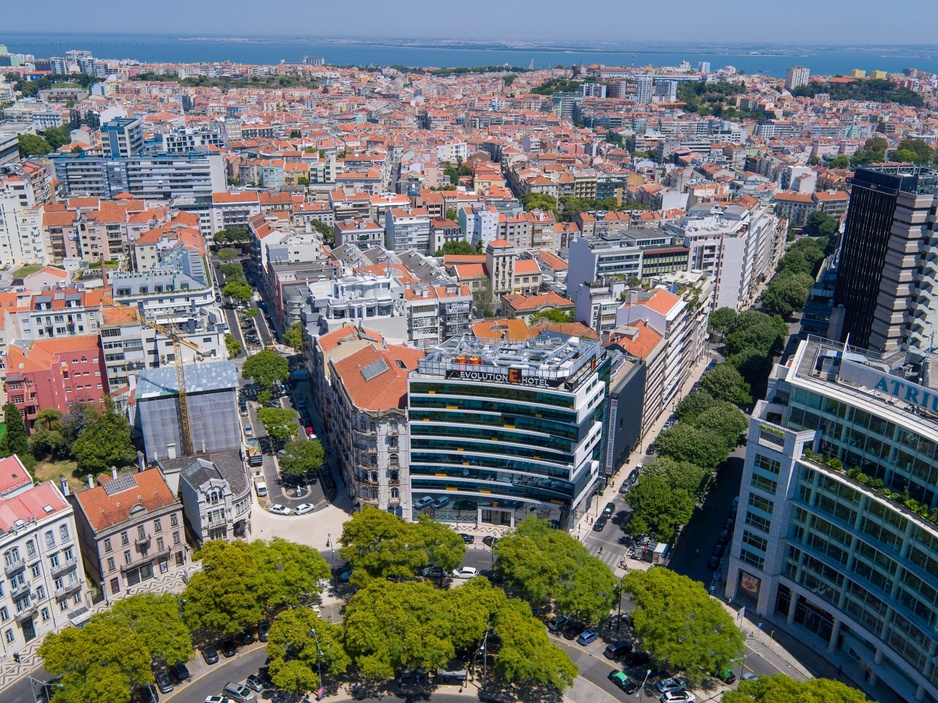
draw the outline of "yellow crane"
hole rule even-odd
[[[202,359],[205,355],[198,346],[182,338],[176,330],[148,319],[136,308],[118,303],[109,295],[104,295],[102,299],[102,306],[108,305],[125,310],[138,322],[170,339],[173,346],[176,376],[182,438],[182,456],[192,456],[193,448],[187,401],[187,394],[181,348],[185,346],[191,349]]]

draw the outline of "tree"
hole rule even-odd
[[[623,591],[630,594],[633,605],[632,622],[634,630],[646,649],[657,658],[684,672],[693,681],[700,682],[714,672],[726,666],[744,652],[744,636],[719,601],[709,597],[702,584],[665,568],[653,567],[647,571],[631,570],[622,578]]]
[[[772,313],[780,315],[784,318],[789,318],[792,313],[803,309],[814,282],[813,277],[806,273],[788,273],[776,276],[771,280],[762,296],[763,305]]]
[[[84,430],[91,426],[98,417],[100,413],[100,408],[95,404],[83,402],[79,402],[71,405],[68,413],[60,418],[60,422],[61,430],[66,441],[71,446],[84,431]]]
[[[289,441],[284,448],[285,453],[279,460],[281,472],[285,475],[294,478],[308,476],[319,471],[323,465],[325,456],[321,442],[317,440],[310,441],[302,438],[298,438]]]
[[[452,241],[445,242],[441,248],[434,255],[438,257],[448,255],[473,255],[477,253],[474,247],[468,242],[464,240]]]
[[[343,525],[343,530],[340,539],[342,557],[348,561],[354,570],[353,578],[356,583],[363,584],[373,579],[412,579],[420,569],[428,565],[429,557],[424,548],[423,537],[413,525],[405,522],[401,518],[367,505]]]
[[[907,160],[920,165],[928,165],[936,161],[936,153],[934,149],[930,147],[926,141],[921,139],[903,139],[898,145],[899,152],[908,152],[911,156]],[[897,161],[904,161],[907,159],[902,159],[896,158]]]
[[[230,228],[221,230],[213,235],[213,240],[216,245],[233,244],[246,244],[250,242],[250,235],[247,228]]]
[[[270,613],[284,609],[308,604],[316,599],[321,590],[320,581],[328,579],[331,573],[329,566],[323,557],[313,548],[275,537],[269,542],[258,540],[248,543],[247,550],[258,568],[258,578],[255,589],[257,599],[264,611]]]
[[[252,307],[244,312],[244,317],[247,319],[252,319],[258,315],[258,309]]]
[[[94,617],[82,628],[67,628],[57,633],[48,634],[39,648],[38,653],[46,670],[52,674],[61,676],[55,696],[57,703],[82,703],[93,700],[97,703],[130,703],[132,688],[153,682],[150,653],[144,636],[119,620]]]
[[[687,523],[693,515],[695,502],[689,493],[682,489],[672,487],[666,478],[661,473],[654,473],[647,476],[643,472],[638,481],[629,493],[629,505],[634,511],[628,526],[632,534],[653,533],[660,541],[669,542],[673,539],[678,527]]]
[[[248,303],[253,297],[254,293],[254,289],[244,281],[235,280],[226,284],[222,291],[223,295],[235,300],[242,305]]]
[[[269,674],[274,685],[293,694],[298,698],[320,686],[319,669],[336,674],[344,673],[352,662],[342,643],[342,627],[320,619],[309,607],[283,611],[271,624],[266,651],[269,659]]]
[[[143,637],[151,658],[170,664],[187,661],[192,657],[193,649],[189,632],[182,619],[179,604],[175,596],[170,594],[143,593],[125,598],[116,602],[110,611],[105,611],[96,617],[117,622]]]
[[[587,623],[598,623],[608,617],[615,595],[616,577],[600,558],[589,556],[560,585],[554,594],[555,605],[561,612],[570,614]]]
[[[242,254],[236,249],[228,247],[225,247],[218,250],[217,255],[218,259],[224,262],[229,262],[237,258]]]
[[[710,474],[707,470],[690,462],[678,461],[666,456],[660,456],[645,465],[640,475],[661,475],[672,488],[684,490],[687,494],[693,497],[702,495],[706,481]]]
[[[745,405],[751,402],[752,398],[749,386],[737,370],[727,363],[719,363],[700,380],[700,388],[711,395],[714,399],[727,401],[737,405]]]
[[[77,472],[82,475],[96,474],[106,471],[113,466],[120,468],[133,462],[136,457],[136,452],[132,439],[131,427],[125,415],[119,411],[110,398],[105,398],[104,407],[94,420],[72,444],[71,453],[78,464]]]
[[[748,429],[749,423],[746,416],[736,407],[727,402],[721,402],[698,415],[693,424],[698,429],[709,431],[722,438],[725,442],[729,452],[738,445],[744,432]]]
[[[815,211],[810,214],[807,219],[805,229],[806,233],[828,238],[834,236],[837,232],[839,228],[839,220],[822,211]],[[813,240],[807,239],[800,239],[796,244],[797,246],[801,242],[810,242]]]
[[[727,691],[723,697],[724,703],[864,703],[868,700],[863,692],[839,681],[822,678],[809,679],[805,681],[797,681],[784,675],[779,674],[771,676],[761,676],[753,680],[742,681],[736,690]]]
[[[21,157],[44,155],[52,151],[51,145],[44,138],[31,134],[21,134],[17,136],[19,153]]]
[[[755,348],[748,348],[739,353],[728,356],[726,362],[736,368],[749,386],[753,395],[757,395],[764,390],[768,376],[772,368],[773,362],[772,357],[766,357]]]
[[[283,343],[298,352],[302,351],[304,346],[304,331],[301,322],[295,322],[283,334]]]
[[[481,317],[488,318],[494,316],[495,306],[495,300],[490,282],[487,278],[480,286],[473,291],[473,306]]]
[[[520,201],[526,211],[529,211],[538,209],[550,211],[556,215],[558,211],[557,204],[557,200],[554,196],[544,193],[528,192],[521,196]]]
[[[245,276],[242,264],[238,262],[229,262],[220,265],[220,271],[226,282],[245,281]]]
[[[229,333],[226,333],[224,338],[228,357],[230,359],[237,357],[243,350],[241,342],[233,335]]]
[[[461,564],[466,552],[466,545],[461,536],[448,526],[442,523],[431,520],[427,515],[420,515],[414,527],[423,549],[426,553],[430,564],[436,565],[448,572],[453,570]]]
[[[57,430],[61,429],[61,422],[63,415],[62,411],[55,408],[46,408],[39,411],[36,415],[33,422],[33,430]]]
[[[66,127],[52,127],[47,129],[41,134],[52,150],[57,150],[61,147],[71,142],[70,130]]]
[[[686,461],[707,469],[713,469],[726,459],[729,452],[725,438],[710,429],[705,429],[684,423],[680,423],[667,430],[662,431],[656,440],[656,444],[660,454],[671,457],[677,461]]]
[[[269,436],[278,442],[284,442],[293,438],[298,433],[298,427],[296,423],[297,414],[293,409],[261,407],[256,413],[257,419],[264,424]]]
[[[693,423],[696,417],[706,410],[714,406],[718,403],[710,394],[704,391],[695,391],[684,397],[677,405],[675,411],[675,416],[679,421]]]
[[[68,455],[70,446],[60,430],[54,430],[42,429],[32,434],[29,438],[29,454],[33,457],[40,459],[46,459],[57,460],[59,457]]]
[[[555,308],[540,310],[532,316],[532,324],[537,322],[542,319],[545,319],[553,323],[567,323],[575,321],[572,311],[565,311]]]
[[[8,402],[4,409],[4,420],[6,427],[6,432],[0,440],[0,456],[7,457],[15,454],[21,457],[29,452],[29,444],[22,415],[16,405]]]
[[[559,690],[572,685],[579,671],[567,653],[550,642],[544,625],[533,617],[527,604],[516,599],[510,599],[495,615],[493,627],[501,642],[501,648],[495,659],[495,668],[506,681],[522,684],[537,683],[554,687]]]
[[[184,620],[189,629],[207,641],[226,635],[234,636],[264,619],[265,609],[258,596],[260,570],[248,547],[248,543],[214,540],[205,544],[195,557],[202,560],[203,569],[191,576],[182,597]]]
[[[850,165],[850,159],[846,155],[840,154],[826,162],[826,167],[833,169],[847,169]]]
[[[753,310],[746,310],[739,314],[729,327],[725,338],[727,355],[736,354],[748,348],[755,348],[764,356],[776,356],[782,352],[784,340],[788,333],[787,327],[781,318],[775,318],[759,311]]]
[[[709,331],[714,332],[725,333],[736,318],[738,313],[733,308],[723,307],[712,312],[709,318]]]
[[[286,382],[289,377],[289,363],[287,359],[270,350],[264,350],[247,358],[242,366],[242,377],[251,379],[264,389],[271,389],[275,381]]]

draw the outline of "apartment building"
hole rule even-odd
[[[91,599],[83,576],[84,570],[80,549],[75,540],[77,532],[74,511],[62,492],[51,481],[35,485],[20,460],[15,455],[0,460],[0,553],[3,557],[5,582],[0,590],[0,649],[7,657],[22,652],[27,644],[37,638],[71,625],[82,625],[90,616]]]
[[[88,577],[110,599],[125,597],[127,589],[180,568],[188,561],[183,521],[182,506],[172,493],[158,467],[142,471],[119,474],[114,470],[99,477],[95,487],[89,476],[89,488],[72,494],[68,499],[74,507],[80,547]]]
[[[183,457],[167,462],[176,467],[181,466],[179,473],[179,491],[188,530],[195,544],[199,546],[210,540],[229,540],[248,537],[251,533],[252,487],[239,450],[234,450],[212,453],[199,457]]]
[[[432,255],[434,251],[433,246],[434,242],[430,231],[431,227],[428,212],[421,208],[407,209],[389,208],[385,220],[385,245],[389,250],[400,252],[415,250],[423,254]]]
[[[420,284],[405,287],[402,301],[408,323],[408,340],[419,349],[432,349],[448,339],[465,334],[469,330],[472,302],[473,298],[468,286],[463,284],[430,285]]]

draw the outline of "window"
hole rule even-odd
[[[138,526],[137,531],[139,540],[143,540],[146,538],[146,534],[144,526],[140,525],[142,526]]]
[[[161,520],[158,518],[154,520],[154,531],[156,532],[160,532],[162,531]]]
[[[14,641],[14,634],[12,628],[6,630],[4,634],[5,640],[8,644],[12,644]]]
[[[55,546],[55,538],[54,533],[50,530],[45,533],[45,538],[47,547],[52,548]]]
[[[62,578],[58,578],[54,579],[54,586],[55,590],[59,590],[64,586],[64,582]]]
[[[60,534],[60,538],[63,542],[69,539],[69,532],[67,524],[62,524],[59,529]]]
[[[27,558],[31,559],[36,556],[36,549],[35,542],[30,539],[26,543]]]
[[[122,546],[125,546],[129,544],[129,539],[128,534],[126,531],[121,533],[121,542]]]
[[[123,554],[125,564],[128,565],[132,562],[131,556],[131,552],[129,550],[125,550]]]
[[[38,564],[33,565],[31,569],[32,574],[33,578],[39,578],[41,575],[41,563],[36,563]]]
[[[69,547],[64,550],[63,551],[63,556],[65,560],[71,560],[73,557],[73,552],[72,547]]]
[[[8,610],[6,606],[0,608],[0,622],[4,622],[9,619],[9,615]]]
[[[37,600],[44,600],[46,596],[45,597],[45,593],[44,586],[41,585],[37,587],[36,592],[36,596]]]
[[[82,596],[80,592],[75,595],[73,599],[73,603],[76,605],[81,604],[82,600]]]
[[[115,562],[113,557],[108,557],[107,560],[107,567],[108,571],[114,571],[115,569]]]
[[[59,555],[54,553],[49,559],[50,564],[50,568],[54,569],[58,567],[59,563]]]
[[[112,546],[111,539],[107,537],[104,541],[104,545],[106,553],[107,552],[111,552],[112,550]]]
[[[47,607],[43,607],[41,611],[41,615],[43,622],[45,622],[49,620],[50,616],[50,612],[48,608]]]
[[[164,540],[162,537],[158,537],[156,542],[157,546],[157,551],[161,553],[164,549]]]
[[[174,513],[171,516],[171,523],[170,523],[172,527],[177,527],[179,523],[178,522],[178,514]]]
[[[180,536],[178,531],[177,531],[173,533],[173,544],[175,545],[179,545],[180,543]]]
[[[58,601],[58,604],[61,612],[64,612],[68,610],[68,603],[67,599],[66,599]]]

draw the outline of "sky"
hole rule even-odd
[[[309,36],[446,38],[488,40],[551,40],[647,42],[656,41],[806,44],[938,44],[938,3],[934,0],[726,0],[714,3],[686,0],[480,0],[456,3],[450,0],[167,0],[142,4],[125,0],[96,0],[91,5],[70,0],[45,0],[40,11],[28,2],[4,2],[0,32],[145,33],[227,36]]]

